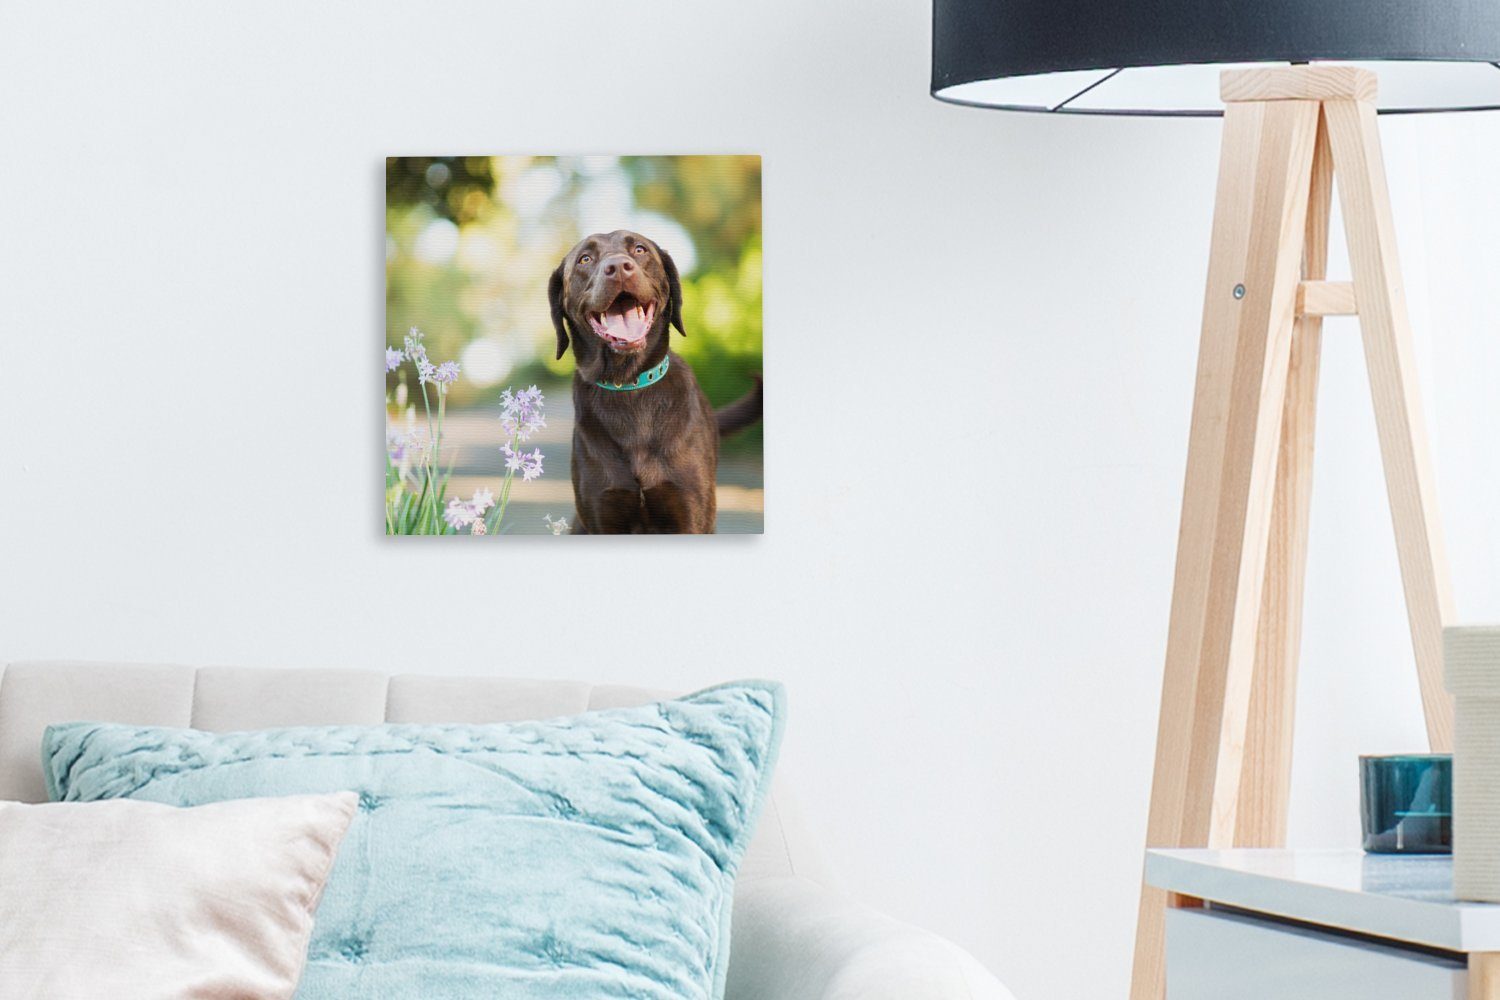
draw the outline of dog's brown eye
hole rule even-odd
[[[644,255],[647,251],[644,245],[639,244],[635,246],[634,251],[637,254]]]
[[[591,263],[593,258],[587,254],[583,254],[578,259],[578,264],[583,265]]]

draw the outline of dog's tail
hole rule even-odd
[[[715,412],[720,438],[744,429],[760,421],[763,413],[763,382],[760,376],[754,375],[754,388],[740,399]]]

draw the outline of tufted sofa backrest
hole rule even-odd
[[[486,723],[543,719],[601,709],[642,705],[667,695],[633,687],[487,677],[444,677],[323,669],[270,669],[71,662],[14,662],[0,667],[0,799],[34,802],[46,801],[40,751],[42,732],[50,723],[88,721],[184,727],[223,732],[308,725],[373,725],[383,723]],[[741,882],[767,876],[808,874],[795,865],[776,782],[739,876]]]

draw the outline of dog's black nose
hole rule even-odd
[[[606,277],[629,277],[635,270],[636,266],[634,262],[629,256],[622,254],[614,254],[605,258],[603,262],[603,272]]]

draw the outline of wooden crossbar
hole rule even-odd
[[[1342,316],[1358,314],[1354,285],[1350,282],[1333,282],[1317,280],[1301,281],[1298,288],[1296,302],[1296,313],[1302,316]]]

